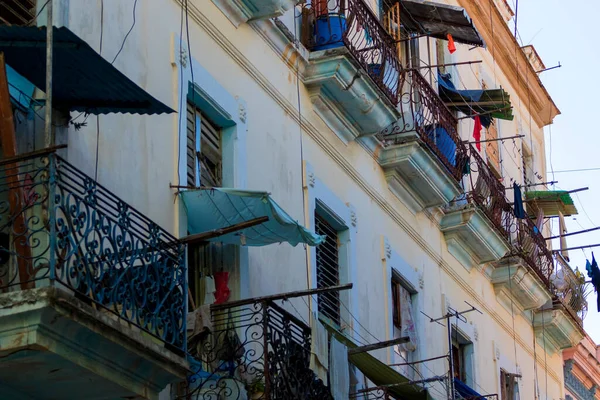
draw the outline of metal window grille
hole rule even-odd
[[[196,108],[192,104],[188,103],[187,108],[187,143],[186,152],[187,174],[188,184],[195,186],[199,183],[201,186],[210,187],[222,187],[222,140],[221,129],[210,121],[209,119]],[[198,173],[200,174],[198,183]],[[200,126],[197,125],[199,121]]]
[[[339,269],[338,233],[323,217],[316,213],[315,216],[315,228],[317,234],[326,236],[326,240],[316,248],[317,280],[317,288],[336,286],[340,284]],[[320,313],[334,322],[340,325],[340,297],[339,292],[330,292],[318,295],[318,306]]]
[[[5,25],[14,25],[18,26],[29,25],[34,20],[36,13],[36,0],[4,0],[0,2],[0,24]]]
[[[396,328],[400,329],[402,328],[401,309],[401,301],[400,288],[401,284],[397,279],[392,278],[391,286],[392,286],[393,311],[393,323]]]

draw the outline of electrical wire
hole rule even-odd
[[[52,0],[47,0],[40,9],[33,19],[33,20],[28,23],[27,26],[31,26],[36,23],[37,23],[37,19],[41,14],[50,1],[54,1]]]
[[[136,23],[136,8],[138,0],[134,0],[133,11],[133,22],[129,30],[126,34],[121,44],[120,48],[116,54],[111,62],[111,66],[115,61],[122,51],[126,42]]]
[[[94,180],[97,181],[98,177],[99,153],[100,128],[100,115],[96,115],[96,142],[95,163],[95,167]],[[99,50],[99,54],[102,55],[103,42],[104,10],[104,0],[101,0],[100,5],[101,8],[100,13],[100,33]]]

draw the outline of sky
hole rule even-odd
[[[548,69],[561,63],[562,67],[540,73],[540,77],[561,112],[555,119],[553,124],[545,129],[547,168],[548,174],[545,181],[559,181],[555,185],[556,190],[572,190],[586,187],[590,189],[573,195],[579,215],[566,218],[567,231],[572,232],[597,227],[600,222],[600,158],[600,133],[590,122],[596,116],[600,115],[600,110],[595,108],[595,95],[600,86],[599,81],[594,79],[596,66],[600,65],[600,49],[597,43],[597,36],[590,34],[600,23],[597,18],[600,12],[600,2],[596,0],[507,0],[513,9],[517,9],[518,38],[523,45],[533,44]],[[596,295],[592,289],[587,299],[590,308],[584,321],[584,328],[596,343],[600,345],[600,316],[596,303]],[[600,261],[600,247],[570,251],[571,266],[585,273],[585,257],[591,259],[591,252],[595,251]],[[571,247],[600,244],[600,230],[568,237],[567,244]],[[593,171],[559,172],[569,170],[590,169],[598,168]],[[553,229],[558,233],[557,220]],[[509,25],[514,29],[514,18]],[[556,241],[553,248],[559,248]]]

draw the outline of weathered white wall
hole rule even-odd
[[[476,389],[489,393],[498,393],[500,367],[514,371],[517,363],[524,378],[520,381],[522,399],[534,399],[534,341],[529,314],[514,316],[498,302],[489,279],[476,269],[468,271],[448,251],[437,224],[437,212],[412,214],[402,202],[389,191],[383,172],[372,154],[356,141],[345,145],[314,112],[307,91],[300,81],[299,88],[302,128],[298,123],[298,99],[296,73],[256,32],[269,24],[242,24],[237,28],[208,0],[191,0],[189,19],[189,40],[192,56],[228,94],[245,102],[247,131],[247,188],[268,191],[289,214],[303,223],[314,210],[304,209],[303,160],[312,168],[316,177],[335,197],[356,211],[356,225],[353,243],[356,271],[349,307],[369,333],[354,320],[348,321],[350,332],[371,342],[390,338],[389,319],[389,283],[383,263],[382,237],[387,238],[391,247],[422,280],[418,287],[422,311],[433,317],[441,316],[447,304],[459,310],[466,308],[465,300],[478,307],[484,314],[469,313],[467,326],[459,326],[474,342]],[[177,184],[178,114],[156,116],[112,115],[100,117],[98,181],[170,231],[178,235],[185,232],[175,195],[169,184]],[[179,109],[178,61],[174,56],[180,33],[181,9],[176,0],[138,1],[136,23],[115,66],[140,86],[175,110]],[[283,244],[249,249],[247,296],[255,296],[308,288],[310,260],[303,248]],[[511,86],[485,50],[470,50],[461,45],[453,57],[458,60],[484,59],[483,65],[458,67],[465,85],[478,88],[481,77],[494,77],[488,85],[500,85],[510,92],[515,115],[515,122],[501,122],[499,131],[502,136],[516,135],[519,119],[528,144],[532,135],[540,171],[544,176],[543,137],[540,127],[530,127],[525,100],[519,101]],[[133,0],[104,0],[103,57],[112,60],[132,22]],[[72,0],[68,2],[68,26],[97,50],[100,37],[100,0]],[[69,132],[69,160],[92,176],[95,172],[96,118],[90,115],[83,130]],[[440,356],[448,351],[445,328],[432,324],[421,313],[416,313],[419,338],[418,359]],[[562,396],[562,358],[557,354],[546,357],[549,396],[555,400]],[[504,176],[521,180],[520,159],[510,141],[501,146]],[[446,363],[438,360],[419,367],[421,373],[427,376],[445,373]],[[461,122],[461,135],[465,140],[471,137],[473,126],[471,119]],[[298,299],[293,304],[307,318],[306,304]],[[543,382],[546,372],[545,363],[539,362],[538,377]],[[434,385],[434,397],[443,398],[441,385]],[[539,360],[544,361],[544,350],[538,346],[535,351]],[[294,21],[287,14],[283,19],[292,27]],[[387,362],[388,352],[377,352]],[[187,42],[185,28],[182,39]]]

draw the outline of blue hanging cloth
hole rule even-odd
[[[523,205],[523,201],[520,186],[515,182],[513,183],[514,201],[514,214],[516,218],[523,219],[525,218],[525,211]]]
[[[588,276],[591,278],[591,282],[594,287],[595,291],[597,294],[597,309],[600,313],[600,269],[596,261],[593,252],[592,254],[592,262],[586,261],[586,268]]]

